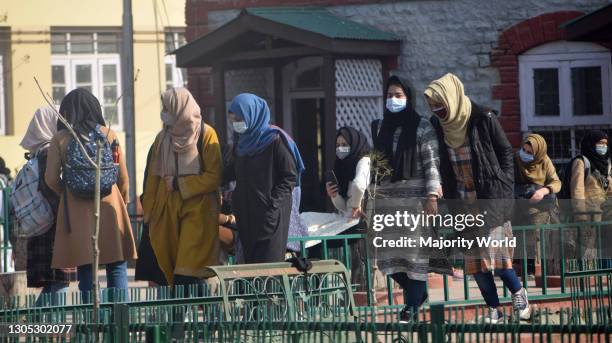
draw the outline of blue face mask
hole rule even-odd
[[[595,149],[598,154],[603,156],[606,155],[608,148],[606,145],[597,145],[596,144]]]
[[[525,163],[530,163],[534,161],[534,156],[525,152],[524,149],[521,148],[519,151],[519,156],[521,160]]]
[[[401,99],[393,97],[394,98],[388,98],[386,101],[386,107],[389,111],[393,113],[397,113],[400,112],[406,108],[407,100],[408,99]]]

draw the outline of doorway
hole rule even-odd
[[[325,190],[323,180],[323,140],[322,133],[324,113],[324,98],[303,98],[303,99],[292,99],[292,121],[293,125],[292,129],[294,138],[298,146],[306,168],[301,180],[302,197],[301,198],[301,211],[325,211],[326,207]]]

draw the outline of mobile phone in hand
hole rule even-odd
[[[326,183],[330,183],[334,185],[338,185],[338,181],[336,177],[334,172],[331,170],[325,172],[325,181]]]

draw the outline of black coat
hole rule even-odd
[[[297,180],[297,172],[295,159],[284,140],[279,137],[260,153],[253,156],[235,156],[235,165],[236,187],[232,195],[232,205],[236,217],[238,231],[244,254],[245,263],[281,262],[285,260],[285,256],[292,205],[292,192]]]
[[[486,210],[491,217],[487,218],[487,225],[498,226],[512,217],[514,178],[513,151],[504,131],[493,110],[481,106],[472,102],[472,109],[467,132],[470,142],[472,169],[477,199],[497,199],[493,201],[481,202],[481,211]],[[439,119],[433,115],[430,120],[436,131],[440,146],[440,168],[444,197],[448,199],[458,199],[456,179],[449,157],[448,149],[444,140],[444,134]]]

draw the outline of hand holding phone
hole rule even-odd
[[[334,172],[331,170],[325,172],[325,179],[326,183],[330,183],[337,186],[338,185],[338,181],[336,177]]]
[[[335,198],[338,194],[338,182],[336,177],[333,171],[326,171],[325,173],[326,189],[327,193],[330,198]]]

